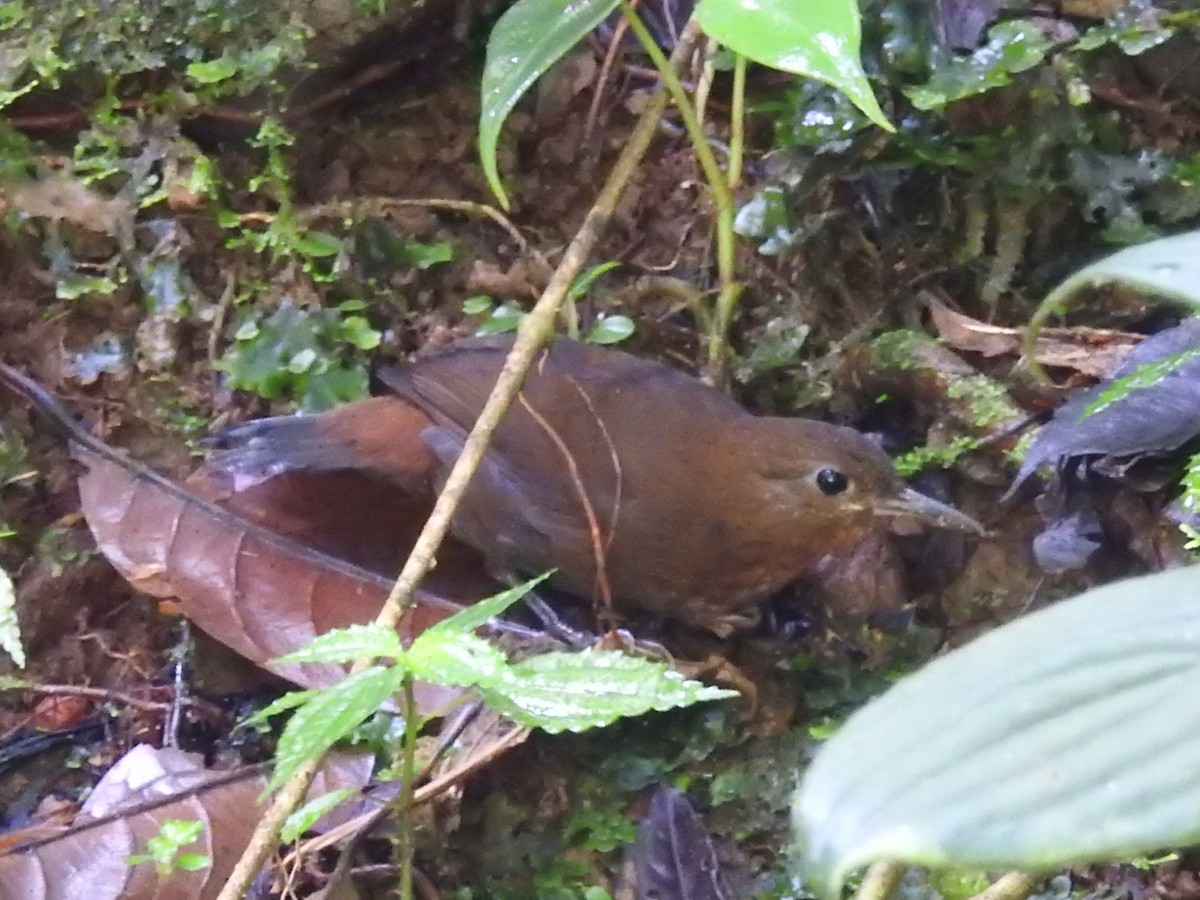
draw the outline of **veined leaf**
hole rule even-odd
[[[819,79],[842,91],[869,118],[885,130],[894,131],[873,94],[860,62],[861,30],[860,16],[855,0],[821,0],[817,2],[798,2],[794,0],[700,0],[695,13],[705,33],[731,49],[763,65]]]
[[[505,209],[509,208],[509,201],[501,183],[496,163],[496,147],[504,120],[520,98],[538,78],[617,7],[618,0],[518,0],[498,20],[489,37],[482,83],[481,114],[478,144],[483,167],[490,186]]]
[[[835,896],[849,871],[876,859],[979,869],[1046,869],[1072,862],[1123,858],[1156,849],[1200,841],[1200,710],[1187,700],[1200,692],[1200,567],[1189,567],[1108,585],[1018,620],[932,663],[856,713],[816,755],[793,802],[793,813],[808,883],[826,896]]]

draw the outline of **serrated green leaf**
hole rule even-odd
[[[548,572],[513,587],[465,607],[458,612],[434,624],[422,635],[415,640],[419,641],[426,634],[433,634],[456,632],[470,634],[501,614],[553,573]]]
[[[404,666],[417,678],[437,685],[464,687],[493,684],[508,664],[505,655],[486,641],[470,633],[439,631],[429,629],[414,640],[404,659]]]
[[[328,632],[315,638],[305,646],[276,660],[277,663],[349,663],[361,658],[382,658],[393,660],[404,655],[404,647],[395,631],[370,624],[359,624]]]
[[[598,345],[608,345],[617,343],[630,337],[636,329],[635,323],[629,317],[622,315],[610,315],[598,320],[585,337],[586,342]]]
[[[618,0],[518,0],[498,20],[489,37],[481,89],[481,113],[478,142],[480,157],[488,182],[503,208],[509,209],[509,201],[501,183],[496,162],[496,147],[502,126],[510,111],[538,77],[585,36],[616,8]]]
[[[818,3],[799,3],[794,0],[700,0],[695,13],[705,33],[731,49],[762,65],[819,79],[842,91],[861,111],[883,129],[894,131],[875,98],[860,62],[861,32],[860,16],[855,0],[824,0]]]
[[[244,719],[241,724],[248,726],[264,723],[272,717],[295,708],[307,702],[316,694],[317,690],[296,690],[283,695]]]
[[[285,844],[294,841],[311,828],[316,821],[335,808],[354,792],[348,788],[341,788],[321,795],[310,800],[289,815],[280,831],[280,838]]]
[[[663,663],[630,656],[620,652],[588,649],[577,653],[558,652],[539,655],[510,666],[497,687],[480,687],[480,693],[490,705],[519,723],[553,733],[584,730],[607,725],[620,718],[736,696],[736,692],[709,686],[689,680]]]
[[[273,790],[289,779],[297,768],[348,735],[399,690],[405,673],[398,667],[382,667],[374,666],[348,676],[331,687],[313,693],[309,700],[297,709],[282,733],[276,751],[275,766],[267,791]]]
[[[0,567],[0,648],[10,656],[19,668],[24,668],[26,660],[15,610],[15,592],[11,577]]]
[[[1108,585],[1018,620],[932,663],[856,713],[817,754],[793,802],[793,818],[802,850],[806,883],[834,897],[850,871],[875,859],[957,868],[1038,870],[1080,861],[1113,859],[1200,842],[1200,710],[1184,699],[1200,693],[1200,567],[1189,567]]]

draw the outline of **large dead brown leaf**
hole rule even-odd
[[[1042,329],[1037,338],[1032,356],[1041,365],[1072,370],[1091,377],[1106,377],[1118,367],[1130,350],[1142,340],[1141,336],[1125,332],[1081,327],[1074,328]],[[940,340],[956,350],[978,353],[986,357],[1020,353],[1025,338],[1022,330],[988,324],[952,310],[939,302],[931,300],[927,304]]]
[[[81,429],[66,410],[35,383],[0,364],[0,378],[28,398],[70,435],[73,456],[84,468],[78,482],[83,512],[100,550],[133,586],[153,596],[176,599],[182,612],[208,634],[258,665],[307,688],[327,686],[345,675],[344,667],[320,664],[282,664],[272,661],[331,629],[375,619],[393,583],[386,575],[406,553],[423,519],[422,507],[380,494],[378,485],[358,485],[356,490],[375,491],[366,502],[351,491],[351,484],[332,479],[324,485],[286,480],[261,485],[254,491],[222,497],[218,487],[198,472],[189,489],[126,457]],[[406,641],[463,607],[460,601],[482,597],[494,583],[484,576],[481,563],[460,547],[446,550],[446,564],[431,583],[455,592],[455,601],[424,587],[398,629]],[[538,635],[512,623],[494,622],[490,632],[534,639]],[[442,704],[451,694],[426,688],[418,699],[426,711]],[[322,551],[354,548],[367,567]],[[306,516],[305,506],[336,512],[341,497],[339,516]],[[397,520],[408,517],[407,530],[398,528]]]
[[[9,836],[8,845],[17,845],[0,855],[0,900],[73,900],[77,898],[123,900],[200,900],[217,895],[244,849],[259,819],[253,813],[267,780],[257,769],[228,772],[204,770],[197,755],[139,745],[112,767],[97,786],[74,825],[55,829],[39,828],[34,839],[24,843],[20,834]],[[198,821],[204,826],[200,839],[180,851],[207,856],[210,865],[191,873],[178,867],[160,876],[151,862],[130,865],[127,858],[143,851],[167,820]],[[341,788],[359,789],[367,783],[374,762],[369,754],[335,755],[329,759],[309,793],[310,798]]]
[[[154,596],[177,598],[183,613],[203,630],[248,659],[304,687],[321,687],[344,676],[343,667],[317,664],[281,664],[272,661],[331,629],[374,620],[391,587],[390,578],[321,552],[254,523],[117,454],[76,441],[72,453],[87,469],[78,481],[83,511],[100,550],[135,587]],[[422,589],[399,627],[406,641],[460,609],[461,605]],[[496,623],[495,630],[530,634],[517,626]]]

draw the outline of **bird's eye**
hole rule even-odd
[[[816,483],[821,492],[828,496],[836,495],[845,491],[849,485],[847,477],[841,472],[833,468],[826,467],[818,471],[816,475]]]

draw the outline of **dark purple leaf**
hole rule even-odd
[[[1200,319],[1193,318],[1148,339],[1133,350],[1109,380],[1076,394],[1059,409],[1034,440],[1013,483],[1014,490],[1043,463],[1087,455],[1123,457],[1172,451],[1200,433]],[[1162,377],[1144,383],[1141,377],[1122,381],[1147,366],[1165,361]]]
[[[638,836],[633,848],[633,865],[636,878],[636,900],[728,900],[732,897],[724,881],[711,838],[684,794],[675,788],[663,786],[653,796],[649,811],[639,826]]]

